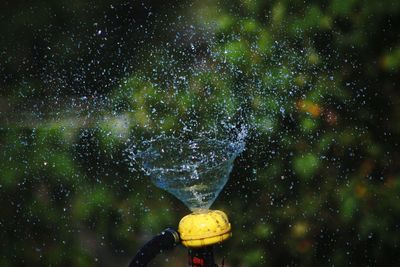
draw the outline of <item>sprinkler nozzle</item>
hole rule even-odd
[[[189,248],[196,248],[203,247],[215,244],[220,243],[232,236],[231,229],[231,224],[229,223],[227,215],[223,211],[217,210],[210,210],[205,212],[195,212],[186,216],[182,218],[179,224],[178,231],[180,235],[181,241],[183,245]]]

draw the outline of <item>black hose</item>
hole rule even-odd
[[[128,267],[146,267],[149,262],[162,251],[169,250],[175,247],[179,242],[179,235],[177,231],[171,228],[168,228],[145,244],[137,253],[130,263]]]

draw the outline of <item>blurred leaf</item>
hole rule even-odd
[[[306,154],[297,156],[294,161],[294,169],[297,175],[299,175],[302,179],[306,181],[311,179],[318,169],[320,164],[320,162],[316,155],[312,153],[308,153]]]

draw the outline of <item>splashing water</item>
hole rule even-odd
[[[192,211],[200,210],[209,208],[215,200],[228,180],[235,158],[244,150],[244,135],[235,141],[210,139],[206,138],[184,141],[177,138],[169,137],[162,137],[145,143],[147,149],[136,155],[142,160],[144,172],[151,177],[153,183],[157,186],[171,193],[183,202]]]

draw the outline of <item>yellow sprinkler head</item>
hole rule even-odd
[[[186,216],[182,218],[179,224],[178,230],[183,245],[189,248],[197,248],[206,246],[222,242],[227,239],[232,235],[231,230],[231,226],[228,220],[227,216],[224,212],[217,210],[208,210],[201,212],[195,212]]]

